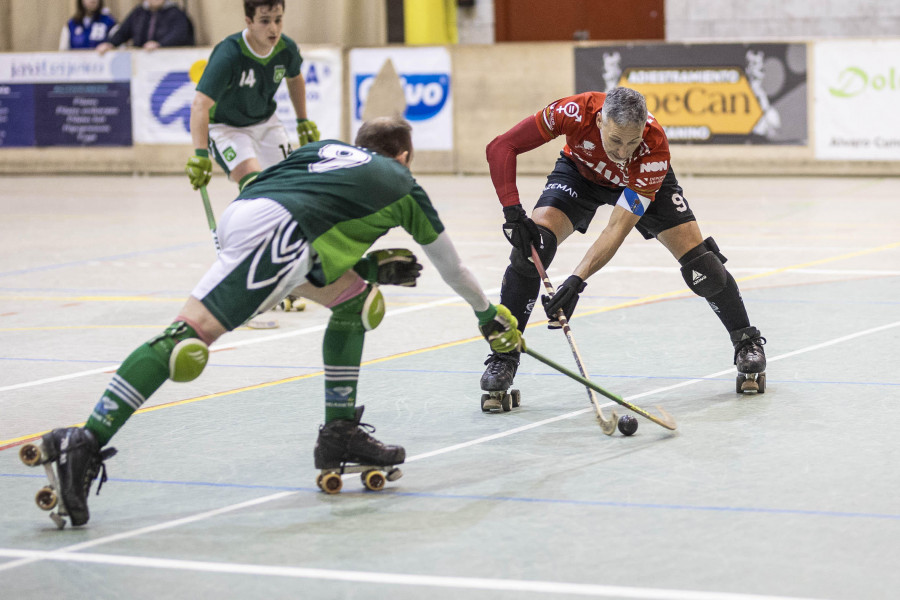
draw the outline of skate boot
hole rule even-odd
[[[515,351],[508,353],[501,353],[493,352],[484,363],[487,367],[481,379],[481,389],[488,393],[481,395],[481,408],[483,412],[499,411],[508,412],[513,408],[520,406],[520,393],[518,389],[508,390],[512,385],[519,364],[520,352]]]
[[[43,465],[50,484],[40,490],[34,500],[41,509],[51,511],[58,506],[57,511],[49,514],[60,530],[66,526],[65,516],[70,518],[73,526],[81,526],[89,521],[87,499],[93,480],[101,475],[97,493],[107,479],[104,461],[116,454],[115,448],[100,449],[97,441],[90,431],[80,428],[56,429],[45,435],[38,442],[24,445],[20,451],[20,459],[28,466]],[[52,465],[55,461],[56,470]]]
[[[736,392],[741,393],[753,392],[758,393],[764,393],[766,385],[766,360],[764,347],[766,340],[755,327],[751,326],[730,332],[731,340],[735,348],[734,363],[737,367]]]
[[[400,446],[386,445],[368,434],[375,431],[375,427],[359,422],[365,407],[357,406],[354,419],[335,420],[320,427],[314,453],[315,467],[320,470],[317,480],[318,487],[329,494],[337,494],[343,485],[341,475],[345,473],[360,473],[362,481],[366,488],[373,491],[378,491],[384,488],[386,481],[394,481],[402,477],[402,472],[394,466],[405,461],[405,449]]]

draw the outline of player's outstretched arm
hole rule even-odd
[[[307,117],[306,100],[306,93],[304,76],[301,74],[295,77],[286,79],[286,83],[291,101],[294,108],[297,121],[297,130],[300,146],[320,139],[320,133],[315,123]]]
[[[213,99],[201,92],[197,91],[191,105],[191,115],[190,119],[192,140],[195,150],[193,155],[188,159],[185,169],[191,184],[195,190],[207,185],[211,179],[212,165],[208,152],[209,111],[215,103]]]
[[[446,232],[442,232],[435,241],[422,247],[426,255],[435,266],[445,282],[458,294],[471,305],[479,321],[479,329],[491,345],[496,352],[509,352],[520,348],[523,342],[515,319],[505,307],[490,303],[471,271],[463,264],[453,244]]]

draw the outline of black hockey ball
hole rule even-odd
[[[638,421],[634,416],[628,415],[622,415],[618,421],[618,428],[621,433],[626,436],[631,436],[638,430]]]

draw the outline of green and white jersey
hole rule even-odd
[[[425,245],[435,241],[444,228],[428,196],[411,175],[410,171],[395,160],[336,140],[325,140],[304,145],[279,163],[263,171],[256,180],[246,186],[236,200],[266,198],[273,200],[287,209],[297,222],[301,237],[307,240],[318,254],[322,269],[322,285],[331,283],[356,264],[374,242],[394,227],[400,226],[409,233],[418,244]]]
[[[276,111],[275,93],[283,78],[293,78],[301,73],[302,58],[296,43],[284,34],[266,57],[255,54],[240,32],[227,37],[215,47],[196,89],[217,102],[210,110],[210,122],[242,127],[255,124],[267,119]]]

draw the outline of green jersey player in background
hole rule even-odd
[[[166,380],[192,381],[202,373],[208,359],[208,346],[253,315],[269,309],[290,293],[318,302],[332,310],[323,341],[325,424],[320,429],[314,452],[315,469],[343,471],[345,465],[392,466],[405,462],[404,447],[384,444],[371,436],[360,422],[363,407],[356,405],[358,380],[365,332],[378,326],[386,309],[378,284],[414,286],[422,266],[408,249],[368,250],[374,242],[394,227],[403,227],[421,247],[447,284],[473,307],[480,331],[496,352],[520,351],[524,344],[515,319],[503,305],[492,305],[469,269],[461,261],[429,197],[407,169],[412,157],[411,126],[400,118],[383,117],[362,124],[354,146],[332,139],[305,145],[249,183],[224,212],[218,228],[222,249],[218,259],[202,278],[170,326],[132,352],[119,367],[84,426],[56,429],[41,438],[42,462],[56,462],[62,500],[74,526],[88,522],[87,497],[91,484],[114,449],[104,447],[128,419]],[[329,493],[341,489],[320,484]]]
[[[244,0],[246,29],[226,38],[214,48],[200,80],[191,108],[190,128],[195,154],[189,158],[185,169],[195,190],[208,184],[212,169],[210,153],[230,178],[241,188],[259,172],[285,158],[291,150],[287,133],[276,115],[275,93],[284,78],[296,115],[300,145],[320,139],[316,124],[307,118],[305,81],[301,73],[302,58],[296,43],[282,33],[285,0]]]

